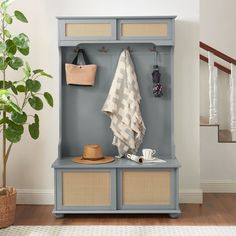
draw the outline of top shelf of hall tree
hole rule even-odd
[[[174,33],[175,29],[174,26],[174,22],[175,16],[163,16],[156,17],[150,16],[148,17],[92,17],[58,17],[59,29],[59,46],[75,46],[80,43],[152,43],[156,45],[163,46],[174,46]]]

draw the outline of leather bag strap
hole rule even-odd
[[[81,54],[85,64],[86,65],[90,64],[87,56],[84,49],[79,49],[76,56],[75,57],[72,62],[72,64],[77,65],[81,65],[81,63],[77,60],[79,59],[79,55]]]

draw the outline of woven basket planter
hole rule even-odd
[[[16,201],[16,191],[14,188],[6,195],[0,196],[0,228],[4,228],[9,226],[13,224],[15,219]]]

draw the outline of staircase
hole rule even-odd
[[[207,52],[208,56],[207,57],[200,53],[199,58],[204,62],[208,63],[209,69],[209,89],[208,87],[209,95],[209,116],[200,116],[200,126],[204,127],[209,126],[217,127],[218,133],[218,143],[236,143],[235,135],[236,129],[236,89],[235,84],[236,78],[232,75],[236,64],[236,60],[208,45],[200,41],[199,45],[201,50]],[[231,128],[227,129],[222,129],[220,124],[218,120],[218,106],[217,108],[218,102],[218,70],[225,73],[229,75],[230,93],[230,104],[226,104],[230,106],[230,123],[227,125]],[[217,59],[221,60],[221,64],[215,61]],[[231,66],[230,69],[226,66],[229,64]]]
[[[224,129],[220,129],[220,125],[218,124],[213,124],[215,125],[209,124],[209,119],[208,117],[200,116],[200,126],[216,126],[218,129],[218,143],[236,143],[236,141],[232,141],[232,135],[230,130]]]

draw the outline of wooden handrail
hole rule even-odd
[[[220,70],[228,74],[231,74],[231,70],[227,68],[216,62],[214,62],[214,66],[218,68]],[[202,61],[204,61],[208,63],[208,58],[200,54],[199,57]]]
[[[208,45],[200,41],[199,44],[200,48],[204,49],[204,50],[212,52],[214,55],[226,61],[235,65],[236,65],[236,60],[234,58],[230,57],[223,53]]]

